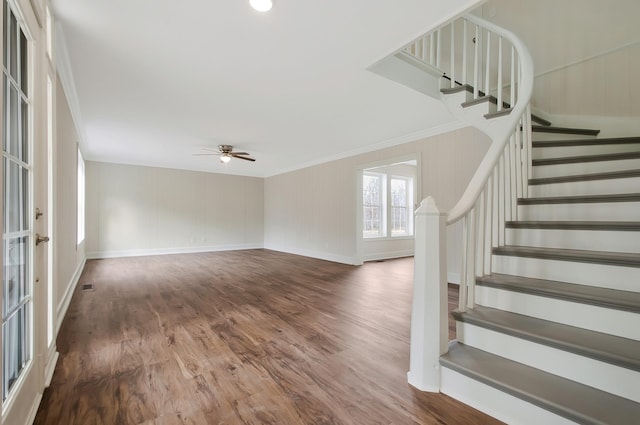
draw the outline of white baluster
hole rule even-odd
[[[499,206],[498,211],[499,220],[498,224],[499,232],[499,241],[498,239],[499,246],[503,246],[505,243],[505,231],[504,227],[505,219],[505,174],[504,159],[504,153],[500,158],[498,164],[498,170],[499,178],[498,176],[499,188],[498,186],[499,194]]]
[[[503,96],[502,92],[503,74],[502,66],[503,66],[502,38],[501,35],[498,39],[498,71],[497,94],[497,111],[501,111],[503,108]]]
[[[463,27],[462,50],[462,84],[467,84],[467,44],[468,46],[467,39],[467,21],[463,18]]]
[[[481,276],[485,275],[484,267],[485,255],[484,251],[486,247],[485,244],[485,226],[486,202],[485,198],[486,190],[483,190],[476,204],[477,216],[477,221],[476,230],[477,234],[476,255],[476,276]]]
[[[486,34],[486,58],[485,85],[484,92],[485,90],[485,95],[489,95],[490,91],[490,64],[491,38],[491,34],[487,29]]]
[[[517,182],[516,189],[517,187],[516,197],[520,199],[523,195],[524,180],[522,162],[522,154],[521,150],[522,142],[520,127],[522,124],[522,120],[520,120],[517,128],[513,135],[515,147],[516,157],[516,169],[517,171],[516,176]]]
[[[450,56],[451,54],[450,61],[450,70],[451,84],[451,88],[455,88],[455,21],[451,23],[451,46],[450,51],[451,49]]]
[[[504,162],[505,171],[504,169],[505,177],[505,203],[504,208],[505,212],[504,216],[506,221],[511,221],[512,219],[511,201],[512,187],[512,176],[513,170],[511,158],[511,146],[508,142],[505,147],[503,155],[505,159]]]
[[[499,226],[500,222],[499,218],[500,214],[499,189],[499,180],[498,163],[493,172],[493,223],[492,222],[493,229],[493,240],[492,242],[494,247],[500,246],[499,231]]]
[[[484,242],[485,246],[484,251],[485,255],[484,262],[485,260],[484,270],[485,274],[490,274],[492,269],[492,251],[493,245],[492,241],[493,227],[493,208],[492,210],[493,202],[492,203],[493,195],[493,178],[489,176],[486,186],[484,190],[485,194],[485,206],[486,210],[485,215],[485,233]]]
[[[474,41],[475,39],[474,48],[474,81],[473,85],[474,87],[473,98],[476,99],[479,97],[479,67],[480,69],[479,60],[479,47],[480,43],[479,36],[479,29],[478,25],[475,25],[475,34]]]
[[[473,308],[475,304],[475,297],[474,292],[476,276],[475,265],[475,255],[476,241],[475,237],[476,233],[476,213],[475,208],[469,212],[468,219],[468,238],[467,236],[469,253],[467,259],[468,268],[466,276],[467,280],[466,284],[467,290],[466,308]]]
[[[437,66],[435,62],[435,52],[436,54],[435,48],[436,42],[435,44],[435,39],[438,33],[436,32],[437,33],[432,33],[429,38],[430,39],[429,50],[429,61],[430,65]]]
[[[436,32],[437,43],[436,54],[436,68],[440,68],[441,62],[441,29],[438,29]]]
[[[467,264],[469,256],[468,247],[468,213],[462,220],[462,232],[463,236],[462,245],[462,252],[461,273],[460,277],[459,298],[459,305],[458,307],[460,311],[465,311],[467,302],[466,298],[467,296],[467,288],[466,284],[467,280]]]
[[[520,182],[519,181],[521,167],[519,165],[519,157],[518,150],[516,142],[516,132],[510,138],[509,144],[510,148],[511,180],[511,193],[510,197],[511,203],[511,216],[510,220],[517,220],[517,202],[519,187]]]

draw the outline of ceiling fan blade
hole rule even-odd
[[[220,150],[219,149],[215,149],[204,147],[201,149],[213,152],[216,154],[221,154]]]
[[[218,153],[200,153],[198,154],[192,154],[192,156],[206,156],[217,155],[221,155]]]
[[[233,156],[239,156],[237,155],[243,156],[250,155],[249,153],[245,152],[233,152],[233,151],[229,153]]]
[[[241,156],[233,155],[234,158],[242,159],[245,160],[255,162],[255,159],[247,157]]]

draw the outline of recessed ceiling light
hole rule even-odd
[[[265,12],[269,11],[272,7],[273,3],[272,4],[272,0],[249,0],[250,5],[256,10],[261,12]]]

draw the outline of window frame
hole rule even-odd
[[[382,166],[380,170],[376,168],[366,169],[362,170],[362,191],[360,195],[362,200],[362,226],[361,239],[366,241],[413,239],[414,233],[413,207],[414,205],[416,177],[395,173],[385,170]],[[365,202],[365,176],[377,176],[381,178],[381,193],[382,209],[380,229],[377,235],[366,234],[367,221],[366,216],[367,205]],[[403,180],[406,182],[405,209],[407,228],[406,232],[394,234],[393,229],[392,180]]]
[[[77,146],[77,173],[76,177],[77,183],[77,230],[76,247],[80,246],[85,241],[86,235],[85,210],[86,196],[86,165],[81,151],[79,146]]]

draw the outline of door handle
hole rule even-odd
[[[47,236],[41,236],[40,234],[36,233],[35,237],[36,236],[35,240],[36,246],[43,242],[47,242],[51,239]]]

